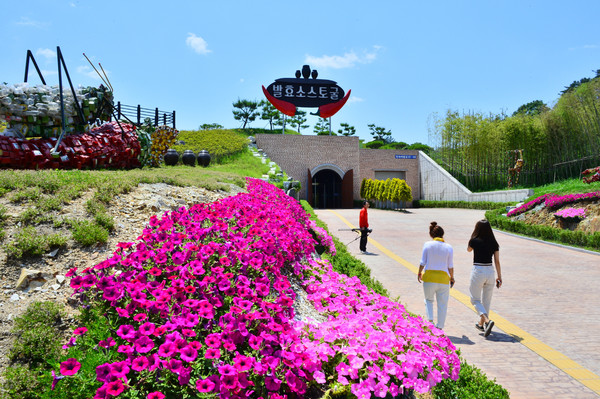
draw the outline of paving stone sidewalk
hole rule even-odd
[[[498,323],[489,337],[485,338],[474,326],[478,318],[468,300],[469,277],[472,266],[472,254],[465,250],[476,221],[484,217],[484,211],[448,209],[409,209],[404,212],[369,209],[369,224],[373,230],[368,245],[369,255],[360,254],[355,232],[341,230],[349,227],[345,221],[357,228],[359,209],[340,209],[336,210],[316,210],[317,216],[327,224],[332,234],[348,245],[349,250],[371,268],[373,276],[385,286],[393,297],[399,296],[402,303],[412,312],[423,315],[425,311],[422,286],[418,283],[414,269],[419,263],[423,243],[429,239],[428,230],[430,221],[435,221],[445,229],[445,241],[453,246],[456,281],[449,304],[445,331],[466,359],[507,389],[513,399],[552,398],[598,398],[600,389],[597,377],[600,373],[600,328],[598,284],[600,280],[600,255],[528,239],[500,232],[495,233],[500,246],[503,283],[502,289],[495,289],[491,307],[499,319],[507,321],[502,326]],[[559,368],[540,355],[542,350],[534,351],[523,344],[526,336],[542,342],[534,348],[553,349],[551,353],[565,356],[568,361],[559,361]],[[565,371],[574,364],[580,365],[579,375],[592,385],[592,390]]]

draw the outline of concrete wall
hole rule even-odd
[[[375,179],[375,172],[392,171],[404,171],[406,184],[411,187],[412,191],[413,200],[419,199],[421,195],[421,183],[419,179],[419,151],[415,150],[369,149],[359,149],[360,159],[360,177],[359,184],[364,179]],[[360,187],[358,187],[358,193],[360,196]],[[402,158],[396,158],[397,155]]]
[[[533,194],[533,190],[528,189],[508,190],[489,192],[473,193],[428,156],[419,150],[419,159],[420,179],[422,192],[420,198],[421,200],[442,201],[464,201],[473,202],[478,201],[505,202],[522,201]]]

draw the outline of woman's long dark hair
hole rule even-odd
[[[488,220],[482,219],[476,223],[474,230],[472,234],[471,239],[475,238],[479,238],[486,242],[491,243],[496,247],[500,248],[499,247],[490,224]]]

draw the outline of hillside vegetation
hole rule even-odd
[[[554,106],[550,108],[538,100],[524,105],[510,116],[503,114],[498,115],[450,110],[443,117],[438,117],[431,133],[435,143],[432,157],[469,188],[475,191],[506,188],[510,177],[509,168],[515,167],[518,159],[522,156],[523,164],[521,172],[512,175],[513,186],[528,187],[543,185],[559,180],[578,177],[584,169],[599,166],[600,159],[600,76],[592,79],[582,79],[563,91]]]

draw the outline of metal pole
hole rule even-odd
[[[282,134],[285,134],[286,118],[286,114],[283,114],[283,119]]]
[[[25,72],[24,82],[27,82],[28,78],[29,62],[30,59],[32,61],[41,80],[43,85],[46,85],[46,83],[39,68],[31,50],[27,50],[27,54]]]
[[[175,109],[172,114],[173,120],[173,129],[176,129],[176,118]]]
[[[154,125],[157,126],[158,126],[159,120],[159,112],[158,108],[155,108],[155,121]]]
[[[137,110],[137,124],[140,125],[141,123],[141,119],[140,121],[141,115],[141,107],[138,103]]]
[[[63,93],[62,76],[61,65],[59,53],[57,53],[58,68],[59,86],[59,92],[61,112],[61,119],[62,123],[61,124],[62,128],[61,133],[51,153],[52,157],[57,157],[61,154],[58,151],[59,146],[66,132],[64,105]],[[56,51],[60,51],[58,46]]]
[[[330,137],[332,135],[331,124],[331,117],[328,118],[329,129],[329,133]]]

